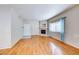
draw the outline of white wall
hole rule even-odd
[[[79,48],[79,6],[77,6],[73,8],[55,17],[48,21],[50,22],[54,20],[56,20],[62,17],[66,17],[64,16],[68,17],[65,19],[65,38],[64,42],[65,42],[71,45]],[[47,35],[49,35],[53,36],[54,35],[50,33]]]
[[[12,14],[10,14],[10,10],[7,6],[7,8],[3,6],[0,6],[0,49],[5,48],[9,48],[11,43],[11,19],[10,15]]]
[[[20,18],[13,8],[9,6],[5,5],[0,5],[0,49],[3,48],[9,48],[13,46],[17,41],[23,37],[23,23],[22,18]],[[39,33],[39,21],[32,21],[28,24],[30,24],[32,28],[31,31],[32,34],[30,35],[38,35]]]
[[[22,26],[23,26],[21,18],[19,18],[17,14],[15,13],[17,12],[14,12],[13,8],[10,7],[6,5],[0,5],[0,49],[6,48],[10,48],[11,47],[21,38],[22,38],[23,32]]]
[[[14,10],[13,8],[11,11],[12,12],[11,19],[11,44],[13,45],[19,40],[23,37],[23,21],[22,20]]]
[[[31,35],[39,35],[39,21],[33,21],[35,20],[31,21],[24,21],[24,24],[28,24],[31,25]]]
[[[31,35],[39,35],[39,21],[34,21],[30,23],[32,28],[31,29]]]

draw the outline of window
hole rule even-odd
[[[53,32],[57,32],[60,33],[61,37],[61,40],[64,41],[64,21],[65,23],[64,19],[67,17],[62,17],[64,18],[58,19],[60,20],[52,23],[49,23],[49,31]]]
[[[58,21],[53,23],[49,23],[49,31],[56,32],[63,32],[64,28],[64,26],[63,28],[64,24],[62,20],[62,19]]]

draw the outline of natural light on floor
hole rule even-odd
[[[49,42],[49,45],[52,51],[52,54],[55,55],[62,55],[63,54],[60,48],[51,42]]]

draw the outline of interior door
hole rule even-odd
[[[29,24],[24,24],[24,37],[31,37],[31,25]]]

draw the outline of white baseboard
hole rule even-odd
[[[76,48],[79,48],[79,47],[75,45],[65,41],[60,40],[59,38],[53,37],[51,38],[54,38],[62,42],[64,42],[64,43]],[[51,36],[50,35],[50,37],[51,37]]]
[[[31,38],[31,36],[25,36],[22,38]]]
[[[20,37],[17,41],[16,39],[16,42],[12,43],[10,47],[11,48],[20,40],[22,39]]]

